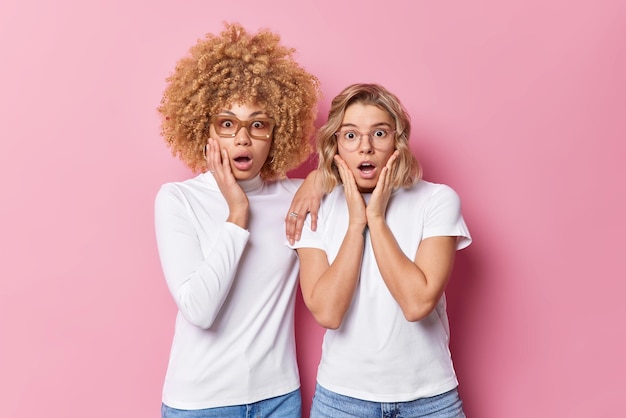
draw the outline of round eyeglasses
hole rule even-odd
[[[272,118],[262,117],[255,117],[247,121],[243,121],[231,115],[215,115],[210,117],[210,122],[214,127],[218,136],[225,138],[231,138],[235,137],[241,128],[245,128],[251,138],[263,140],[267,140],[271,139],[275,122]]]
[[[375,128],[370,131],[365,133],[352,129],[343,129],[334,133],[337,138],[338,143],[343,146],[346,150],[353,151],[359,147],[362,138],[367,135],[373,147],[377,149],[387,149],[392,142],[393,137],[396,131],[382,128]]]

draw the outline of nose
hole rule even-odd
[[[370,153],[374,150],[373,149],[370,139],[369,134],[365,134],[361,136],[359,140],[359,148],[358,148],[360,153]]]
[[[235,145],[250,145],[251,141],[247,128],[242,126],[243,127],[240,127],[235,137]]]

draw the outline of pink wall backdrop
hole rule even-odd
[[[461,195],[475,244],[460,253],[448,293],[452,331],[452,349],[469,418],[588,417],[623,417],[626,334],[624,251],[626,191],[626,3],[620,0],[404,1],[305,1],[280,0],[223,2],[142,0],[44,1],[0,1],[0,121],[3,129],[0,162],[0,398],[3,417],[157,417],[176,310],[162,278],[153,232],[153,200],[159,185],[193,175],[171,155],[160,137],[156,109],[168,74],[190,45],[206,33],[221,30],[223,21],[239,21],[252,30],[269,26],[297,49],[299,62],[320,77],[325,95],[320,105],[320,124],[334,95],[350,82],[380,82],[398,94],[414,118],[413,149],[424,165],[426,179],[452,185]],[[300,302],[297,313],[298,341],[305,409],[311,402],[322,332]]]

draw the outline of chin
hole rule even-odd
[[[253,178],[255,176],[253,176],[248,173],[243,173],[235,176],[236,180],[249,180]]]
[[[376,184],[374,183],[373,185],[367,184],[358,184],[357,182],[357,187],[360,193],[369,193],[373,192],[374,189]]]

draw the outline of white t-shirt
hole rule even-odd
[[[248,231],[227,222],[228,207],[212,175],[206,172],[190,180],[162,185],[157,195],[155,205],[155,221],[158,249],[167,285],[178,307],[175,330],[163,392],[163,403],[176,409],[200,409],[251,403],[291,392],[300,386],[295,349],[293,318],[298,269],[297,255],[285,245],[284,215],[301,181],[288,179],[275,182],[264,182],[260,177],[239,183],[247,194],[250,203]]]
[[[317,379],[321,386],[336,393],[360,399],[379,402],[403,402],[437,395],[453,389],[458,385],[449,350],[449,329],[444,296],[428,317],[416,322],[409,322],[405,318],[400,307],[384,283],[376,262],[369,237],[367,232],[360,278],[351,304],[340,327],[335,330],[328,329],[325,333]],[[470,245],[471,238],[461,213],[460,199],[454,190],[445,185],[431,183],[422,180],[409,189],[400,189],[394,192],[389,202],[386,213],[387,222],[403,252],[413,261],[421,240],[435,236],[458,236],[457,250]],[[330,263],[335,259],[348,227],[348,210],[342,186],[337,186],[323,201],[319,213],[317,232],[312,232],[308,223],[304,227],[301,240],[295,243],[294,248],[317,248],[325,251]],[[369,200],[370,194],[366,194],[364,199]]]

